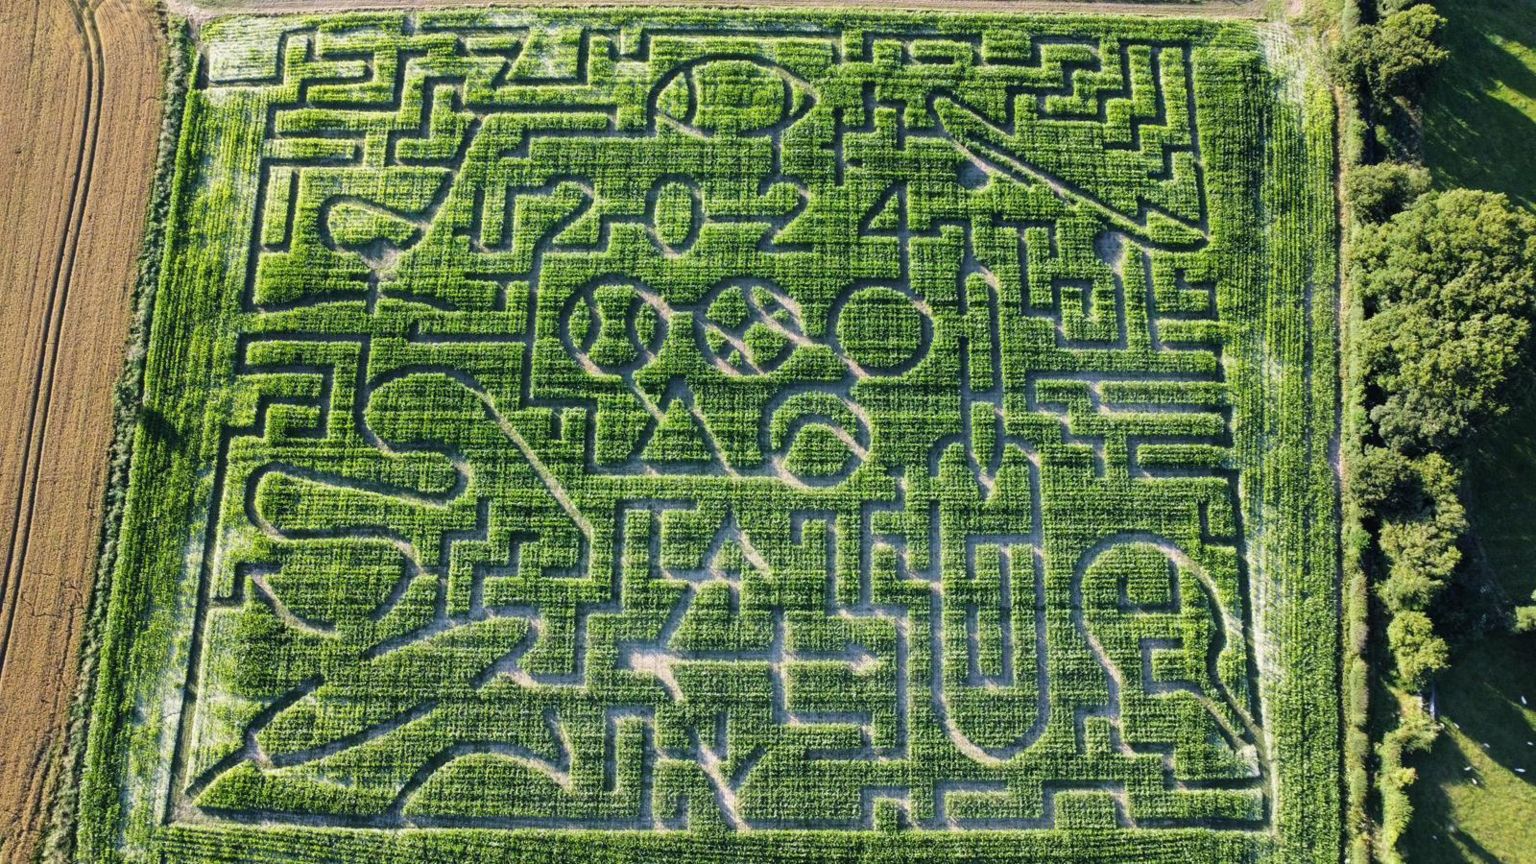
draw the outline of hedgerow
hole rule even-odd
[[[1326,91],[1272,69],[1247,25],[972,16],[524,11],[232,18],[205,24],[184,115],[122,532],[108,600],[77,840],[85,858],[643,860],[892,859],[1306,861],[1337,857],[1340,832],[1336,492],[1330,459],[1335,399],[1332,104]]]
[[[1346,282],[1344,468],[1347,478],[1344,506],[1346,607],[1346,769],[1351,860],[1402,862],[1405,850],[1398,848],[1413,815],[1411,754],[1429,750],[1440,728],[1433,705],[1435,676],[1453,663],[1452,633],[1461,644],[1507,624],[1521,628],[1522,610],[1474,608],[1461,545],[1469,526],[1459,496],[1461,450],[1479,422],[1504,412],[1511,381],[1525,374],[1532,314],[1530,261],[1536,222],[1503,196],[1466,189],[1433,190],[1422,161],[1419,95],[1447,54],[1438,42],[1443,20],[1427,0],[1349,0],[1333,64],[1349,119],[1344,163],[1350,274]]]

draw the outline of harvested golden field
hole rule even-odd
[[[1,256],[0,379],[8,383],[0,397],[0,609],[0,790],[0,862],[29,860],[46,822],[46,803],[57,783],[70,702],[75,690],[79,645],[98,546],[112,416],[112,391],[122,366],[132,287],[161,118],[162,27],[148,3],[130,0],[83,3],[72,0],[41,0],[0,6],[0,21],[12,44],[0,57],[0,77],[10,83],[12,97],[0,104],[0,139],[5,157],[0,173],[0,223],[10,240]]]

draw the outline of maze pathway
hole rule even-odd
[[[1261,845],[1276,831],[1277,781],[1265,688],[1250,483],[1264,455],[1242,438],[1243,389],[1258,362],[1242,292],[1252,285],[1232,208],[1253,206],[1252,171],[1233,160],[1264,139],[1240,122],[1257,54],[1231,27],[1011,27],[999,21],[923,27],[906,18],[772,19],[447,13],[221,20],[205,30],[192,122],[223,200],[200,203],[224,263],[201,272],[216,289],[200,479],[202,510],[185,542],[184,651],[160,686],[180,695],[166,720],[163,778],[146,806],[198,831],[256,823],[267,829],[575,829],[633,837],[816,830],[831,835],[1079,831],[1232,837]]]

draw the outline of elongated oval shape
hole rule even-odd
[[[703,221],[701,196],[698,189],[685,181],[663,181],[652,191],[651,218],[658,246],[668,254],[679,255],[688,251],[696,240]]]

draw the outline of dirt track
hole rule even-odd
[[[165,46],[159,22],[146,0],[19,0],[0,4],[0,28],[11,44],[0,55],[0,79],[8,83],[7,98],[0,103],[0,235],[6,238],[0,257],[0,421],[0,736],[0,864],[29,861],[45,822],[45,803],[58,782],[58,760],[75,683],[79,644],[100,535],[114,384],[121,373],[133,283],[161,119],[161,64]]]
[[[1155,2],[1072,0],[721,0],[711,3],[700,3],[695,0],[427,0],[249,0],[166,0],[169,9],[194,21],[232,13],[276,14],[285,12],[471,6],[669,6],[701,5],[750,8],[857,8],[1036,13],[1117,14],[1213,18],[1264,18],[1270,0],[1192,0],[1188,2]]]

